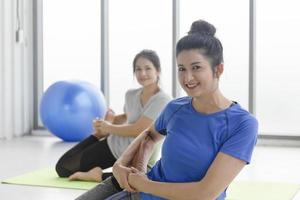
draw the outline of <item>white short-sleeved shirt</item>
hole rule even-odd
[[[127,123],[130,124],[134,123],[142,116],[148,117],[154,121],[158,117],[160,113],[167,104],[171,99],[165,92],[161,90],[150,98],[143,107],[140,100],[141,91],[142,93],[142,87],[137,89],[133,89],[126,92],[125,98],[125,102],[124,111],[127,117]],[[129,145],[134,139],[134,137],[129,137],[119,136],[114,134],[110,134],[107,139],[108,145],[115,158],[119,158]]]

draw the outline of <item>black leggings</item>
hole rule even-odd
[[[86,172],[90,170],[95,167],[100,167],[101,169],[105,169],[113,166],[116,160],[109,148],[107,142],[107,138],[100,141],[94,136],[92,135],[87,138],[76,145],[64,154],[59,160],[56,165],[56,170],[57,174],[61,177],[68,177],[77,171],[81,171]],[[112,176],[112,173],[103,173],[102,180],[105,180],[107,177]]]

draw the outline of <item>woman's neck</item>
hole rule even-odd
[[[155,94],[160,90],[157,84],[153,84],[143,87],[142,91],[142,95],[145,96],[151,96]]]
[[[193,98],[192,104],[196,111],[204,113],[208,114],[220,111],[225,109],[229,107],[232,103],[233,102],[224,97],[222,93],[218,90],[217,90],[211,94],[201,97],[197,97]]]
[[[157,84],[151,84],[151,85],[144,87],[143,88],[140,95],[140,101],[142,106],[144,106],[148,101],[151,97],[159,91],[159,88]]]

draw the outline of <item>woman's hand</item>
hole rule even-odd
[[[100,131],[104,133],[108,133],[112,132],[111,130],[112,124],[110,122],[103,120],[100,119],[96,121],[95,124],[95,128]]]
[[[147,184],[148,181],[149,183],[149,180],[147,176],[144,172],[140,171],[133,167],[131,167],[131,172],[128,177],[128,181],[129,185],[137,191],[142,192],[143,190],[143,188],[145,188]]]
[[[97,118],[94,120],[93,121],[93,128],[95,132],[94,131],[94,136],[95,136],[99,139],[100,139],[109,135],[109,132],[102,131],[100,128],[101,120]]]
[[[93,127],[95,131],[94,135],[99,139],[100,139],[109,135],[110,131],[106,130],[110,127],[107,127],[112,124],[115,118],[115,112],[111,109],[109,108],[106,113],[104,120],[97,118],[94,120],[93,121]]]
[[[131,168],[127,167],[124,166],[117,162],[113,165],[113,174],[114,176],[117,180],[120,185],[120,187],[125,189],[130,192],[135,192],[135,190],[129,185],[128,180],[128,175],[133,172]]]

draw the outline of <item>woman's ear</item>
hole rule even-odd
[[[224,70],[224,64],[222,63],[218,65],[215,67],[215,76],[216,78],[220,78],[220,77]]]
[[[158,70],[156,76],[157,74],[157,81],[158,83],[161,77],[161,72],[159,71]]]

